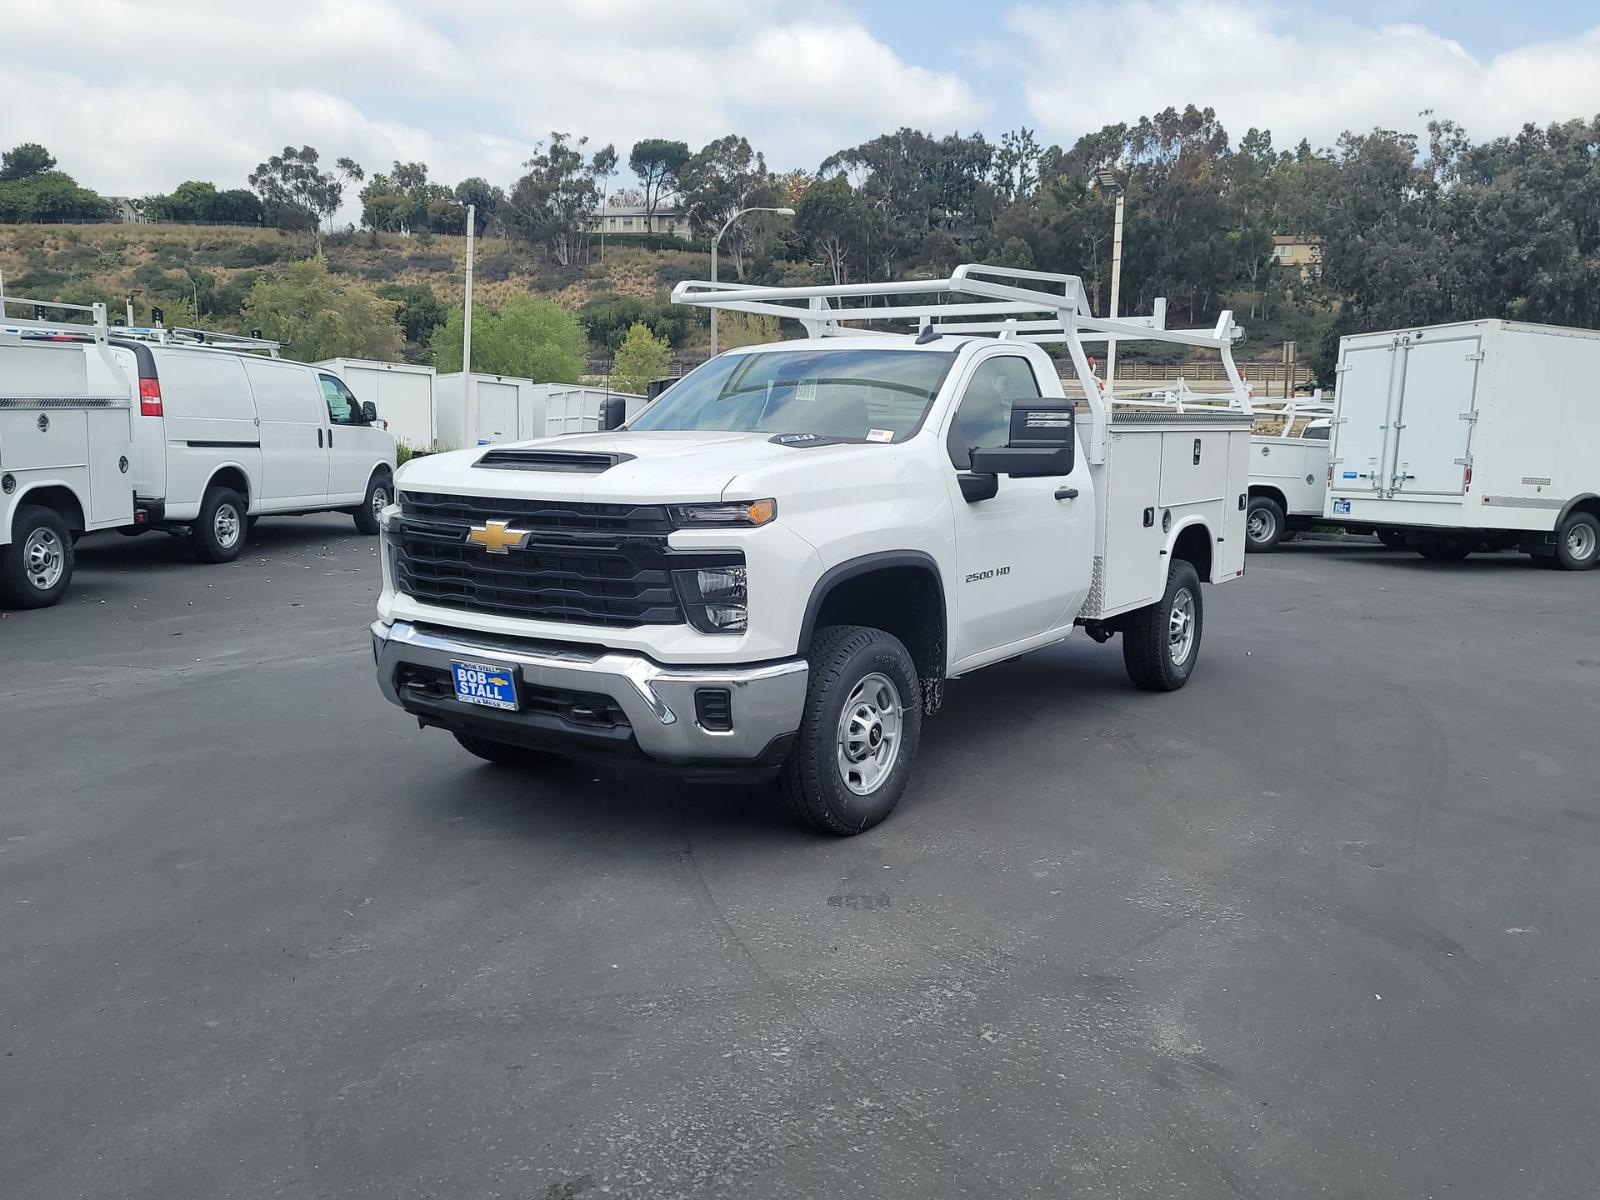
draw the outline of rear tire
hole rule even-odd
[[[820,629],[808,650],[809,673],[806,699],[797,740],[779,775],[778,790],[783,807],[794,820],[816,831],[841,836],[856,835],[886,819],[905,790],[920,743],[922,696],[915,664],[903,643],[885,631],[862,626],[844,625]]]
[[[37,505],[24,505],[18,509],[13,521],[11,542],[0,549],[0,598],[21,609],[38,609],[58,603],[70,584],[75,558],[72,533],[63,518],[55,510]]]
[[[1377,538],[1384,547],[1391,549],[1404,549],[1409,545],[1404,531],[1393,529],[1379,529],[1376,533]]]
[[[361,506],[354,510],[353,517],[357,530],[363,534],[376,535],[380,529],[378,513],[391,502],[393,494],[392,476],[386,471],[377,471],[370,481]]]
[[[1438,539],[1424,542],[1415,547],[1417,553],[1426,559],[1434,561],[1459,561],[1465,559],[1475,549],[1475,544],[1458,538],[1446,536]]]
[[[199,513],[190,528],[189,541],[192,552],[199,561],[216,564],[232,561],[238,558],[245,545],[247,532],[247,506],[240,495],[227,487],[215,486],[206,491]]]
[[[1246,540],[1246,550],[1254,552],[1263,553],[1272,552],[1284,538],[1286,531],[1286,518],[1282,507],[1269,497],[1255,496],[1250,499],[1247,515]]]
[[[1128,614],[1123,627],[1123,647],[1125,666],[1131,681],[1141,689],[1161,692],[1177,690],[1186,684],[1198,658],[1203,628],[1203,604],[1198,573],[1189,561],[1179,559],[1172,563],[1165,592],[1160,602]]]
[[[525,767],[545,763],[552,757],[547,753],[527,747],[454,732],[455,740],[471,754],[497,765]]]
[[[1557,532],[1554,561],[1563,569],[1570,571],[1584,571],[1592,569],[1600,562],[1600,520],[1588,512],[1576,512],[1569,515]]]

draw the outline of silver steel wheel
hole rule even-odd
[[[218,505],[213,520],[213,531],[218,545],[224,549],[231,549],[240,539],[243,524],[238,511],[232,503],[226,501]]]
[[[1169,655],[1174,666],[1182,666],[1187,660],[1192,650],[1195,636],[1195,618],[1196,610],[1195,599],[1189,588],[1183,587],[1175,593],[1169,615]]]
[[[1256,543],[1263,543],[1271,540],[1276,531],[1276,519],[1271,511],[1263,507],[1256,507],[1249,512],[1247,522],[1247,535],[1250,541]]]
[[[387,486],[381,483],[374,486],[372,494],[371,509],[375,518],[380,517],[383,510],[390,502]]]
[[[33,531],[25,541],[22,553],[23,572],[29,584],[40,591],[48,591],[58,584],[65,569],[65,550],[61,540],[53,529],[39,528]]]
[[[902,735],[902,704],[896,685],[882,673],[871,673],[864,678],[852,689],[841,714],[837,734],[837,763],[841,778],[847,788],[856,795],[867,796],[877,790],[890,775],[897,760]]]
[[[1568,531],[1566,537],[1566,549],[1570,557],[1576,562],[1586,562],[1596,554],[1597,545],[1594,528],[1585,521],[1576,521]]]

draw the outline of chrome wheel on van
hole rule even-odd
[[[54,588],[61,579],[65,570],[66,558],[62,541],[54,530],[47,528],[37,528],[27,537],[22,550],[22,563],[24,576],[30,585],[42,592]]]
[[[852,690],[841,712],[837,734],[837,764],[842,781],[852,793],[863,796],[872,794],[893,771],[901,746],[902,706],[899,691],[887,676],[874,672],[861,680]]]
[[[1593,558],[1597,549],[1597,542],[1594,527],[1588,523],[1574,522],[1567,532],[1565,540],[1567,553],[1573,560],[1581,562]]]
[[[239,541],[243,524],[237,509],[230,502],[223,502],[217,506],[213,519],[213,531],[218,545],[225,549],[231,549]]]
[[[1193,648],[1195,636],[1195,598],[1189,587],[1182,587],[1174,594],[1169,615],[1168,640],[1168,652],[1174,666],[1181,666],[1186,663]]]
[[[390,502],[388,490],[382,483],[373,486],[370,506],[374,519],[380,518],[383,510]]]

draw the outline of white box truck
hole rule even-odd
[[[530,379],[479,372],[453,372],[438,374],[435,381],[437,442],[443,448],[453,449],[527,439],[542,436],[544,427],[544,410],[534,382]]]
[[[692,776],[776,776],[790,814],[816,829],[848,836],[879,823],[908,783],[925,717],[939,710],[945,682],[1083,632],[1100,644],[1120,634],[1126,670],[1139,688],[1171,692],[1190,680],[1204,631],[1203,586],[1243,575],[1251,406],[1230,354],[1239,332],[1226,312],[1212,329],[1167,330],[1163,304],[1149,317],[1094,318],[1077,277],[968,264],[946,279],[786,288],[686,281],[674,289],[675,302],[799,320],[808,337],[727,351],[679,381],[624,429],[414,458],[397,475],[397,504],[383,513],[383,588],[371,631],[379,688],[423,725],[449,731],[467,752],[500,765],[537,765],[542,753],[608,755],[660,764]],[[1202,348],[1220,356],[1232,386],[1227,406],[1184,414],[1121,405],[1097,390],[1084,346],[1113,338]],[[1060,345],[1087,392],[1082,420],[1042,342]],[[898,322],[899,334],[861,330],[856,323]]]
[[[644,396],[583,385],[548,384],[539,386],[544,395],[544,428],[540,436],[555,436],[571,433],[598,432],[617,427],[641,411],[648,402]]]
[[[373,403],[380,420],[397,441],[417,450],[432,447],[438,440],[435,388],[436,372],[432,366],[340,357],[322,361],[312,365],[329,369],[341,377],[360,401]]]
[[[1341,524],[1373,526],[1388,538],[1401,537],[1426,558],[1459,559],[1476,550],[1516,548],[1570,570],[1587,570],[1600,563],[1600,332],[1499,320],[1484,320],[1348,336],[1340,344],[1326,515]]]

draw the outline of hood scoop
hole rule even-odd
[[[621,463],[635,459],[635,455],[618,452],[573,451],[542,448],[524,448],[506,447],[490,449],[481,456],[474,465],[481,468],[518,471],[599,474]]]

